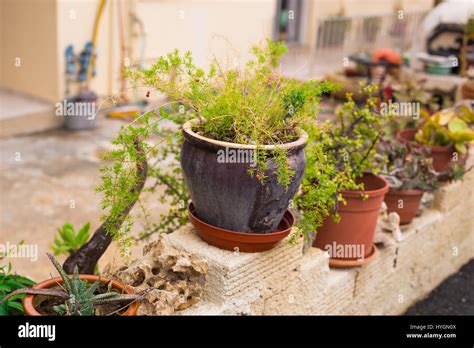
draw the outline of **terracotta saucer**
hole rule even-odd
[[[366,264],[372,261],[376,258],[379,253],[378,249],[376,247],[374,243],[372,253],[366,257],[362,259],[344,259],[330,258],[329,261],[329,266],[335,268],[343,268],[358,267]]]

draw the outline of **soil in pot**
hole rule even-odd
[[[225,250],[251,253],[269,250],[273,248],[290,233],[295,222],[295,218],[288,209],[276,230],[270,233],[256,233],[236,232],[219,228],[206,223],[199,218],[192,202],[188,208],[190,219],[196,229],[198,236],[203,240],[209,244]]]
[[[345,260],[349,261],[347,265],[349,267],[355,265],[352,261],[355,260],[365,259],[374,254],[374,238],[379,211],[383,201],[385,193],[389,190],[389,186],[386,180],[381,177],[370,174],[365,174],[361,180],[365,186],[365,191],[343,191],[341,193],[347,203],[346,206],[339,202],[338,211],[340,215],[340,223],[335,223],[331,217],[326,218],[322,226],[318,228],[316,237],[313,246],[323,250],[328,251],[332,259]],[[368,196],[368,199],[362,199],[362,195]]]
[[[307,139],[306,133],[302,132],[300,138],[293,142],[281,145],[287,152],[287,165],[295,172],[287,189],[279,183],[274,171],[276,167],[270,158],[268,176],[263,184],[254,176],[249,175],[248,170],[255,166],[254,155],[257,146],[237,144],[210,139],[194,132],[192,122],[188,122],[183,127],[184,140],[181,153],[181,165],[187,187],[196,212],[196,216],[205,223],[225,230],[255,233],[267,233],[276,231],[288,208],[289,202],[297,192],[306,166],[304,151]],[[270,152],[276,146],[268,145],[259,147]]]
[[[455,163],[453,160],[455,158],[454,156],[455,150],[453,145],[449,145],[447,146],[430,146],[431,154],[430,156],[433,160],[433,165],[434,169],[438,172],[445,172],[449,169],[451,165]],[[417,129],[406,129],[397,133],[396,137],[400,142],[405,144],[409,142],[416,146],[422,146],[414,140]],[[461,164],[465,162],[466,158],[465,156],[460,156],[458,162]]]
[[[394,189],[390,188],[389,192],[385,196],[384,200],[387,206],[388,213],[395,212],[400,216],[400,225],[405,225],[410,223],[415,217],[419,209],[421,201],[424,191],[415,189],[411,190],[402,190]]]
[[[40,295],[26,295],[23,301],[26,316],[56,316],[58,315],[54,310],[54,306],[64,303],[64,301],[57,298]],[[138,302],[134,302],[129,305],[124,307],[124,304],[113,304],[101,307],[100,311],[100,315],[110,315],[135,316],[138,309]],[[35,289],[61,289],[62,278],[57,277],[42,282],[32,287]],[[124,293],[132,294],[135,292],[132,289],[117,281],[112,280],[113,291]],[[95,293],[97,294],[106,293],[108,290],[108,284],[110,280],[104,278],[100,278],[101,284],[97,289]],[[100,277],[93,275],[79,275],[80,280],[86,280],[92,283],[96,281]]]

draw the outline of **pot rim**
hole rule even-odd
[[[345,197],[351,198],[358,197],[362,194],[367,194],[370,200],[370,198],[374,198],[385,195],[389,190],[389,184],[387,180],[381,176],[370,173],[364,173],[364,176],[372,176],[378,179],[384,183],[384,186],[378,189],[372,190],[347,190],[341,191],[341,194]]]
[[[399,189],[390,187],[389,190],[390,191],[386,194],[402,195],[409,196],[416,196],[424,194],[426,191],[427,190],[415,189]]]
[[[90,282],[94,282],[97,280],[104,284],[111,282],[114,288],[121,290],[129,294],[135,294],[134,290],[130,287],[116,280],[111,279],[94,275],[84,274],[79,274],[79,278],[82,280],[86,280]],[[38,312],[34,306],[33,303],[34,298],[39,295],[27,294],[23,300],[23,305],[25,312],[28,316],[45,316]],[[47,289],[62,283],[63,279],[60,277],[55,277],[41,282],[32,287],[34,289]],[[135,316],[138,309],[138,303],[135,301],[129,305],[127,309],[121,316]],[[72,274],[68,277],[72,278]]]
[[[427,146],[431,150],[432,154],[434,152],[440,153],[438,152],[448,152],[453,151],[455,145],[451,144],[450,144],[442,146],[436,145],[425,145],[418,142],[414,139],[415,134],[418,132],[419,128],[406,128],[408,129],[404,129],[397,132],[396,137],[402,139],[407,142],[414,144],[414,145],[419,147],[423,146]],[[402,136],[402,134],[410,134],[410,136],[412,132],[412,135],[407,138]]]
[[[195,209],[191,201],[188,205],[188,212],[191,216],[191,218],[196,220],[201,224],[206,226],[216,231],[222,232],[227,235],[231,235],[237,237],[245,237],[252,236],[252,238],[255,238],[255,243],[260,243],[259,239],[267,239],[268,237],[272,237],[281,235],[287,233],[294,227],[296,220],[294,214],[288,208],[283,217],[288,213],[290,216],[290,226],[283,230],[274,232],[266,233],[258,233],[240,232],[224,229],[207,223],[197,217],[195,213]]]
[[[217,140],[200,135],[193,131],[192,127],[201,121],[197,118],[194,118],[184,124],[182,128],[184,133],[190,136],[211,144],[223,147],[239,149],[253,150],[257,150],[257,145],[241,144],[234,143],[222,141]],[[266,150],[274,150],[278,148],[289,149],[300,147],[304,147],[308,140],[308,136],[306,132],[302,129],[298,129],[297,131],[301,136],[295,141],[288,143],[281,144],[277,145],[262,145],[258,146],[259,149]]]

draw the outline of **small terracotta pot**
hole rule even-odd
[[[377,220],[379,215],[379,211],[383,201],[385,193],[390,189],[388,183],[384,178],[370,174],[365,174],[361,180],[365,186],[365,191],[345,191],[340,192],[348,204],[339,203],[338,208],[338,212],[341,218],[339,223],[335,223],[331,217],[326,218],[322,226],[318,228],[316,238],[312,246],[330,252],[331,259],[335,259],[351,261],[359,259],[365,259],[373,255],[374,251],[373,246]],[[346,250],[358,251],[363,254],[363,257],[348,254],[340,255],[338,251],[339,248]],[[368,195],[368,199],[363,200],[361,197],[362,194]],[[348,267],[355,265],[353,262],[347,262]]]
[[[443,172],[447,171],[452,163],[453,155],[455,150],[453,145],[448,145],[446,146],[429,146],[431,153],[430,157],[431,157],[433,161],[433,165],[434,169],[438,172]],[[397,133],[396,137],[402,144],[410,143],[414,146],[423,146],[415,141],[415,135],[418,129],[406,129]],[[458,160],[462,163],[462,157]]]
[[[400,225],[404,225],[408,224],[413,220],[417,213],[419,209],[421,201],[424,191],[416,189],[408,190],[402,190],[394,189],[390,188],[389,192],[385,196],[384,200],[387,205],[387,209],[389,213],[396,212],[400,217]],[[401,202],[402,206],[399,207]]]
[[[249,253],[265,251],[272,249],[283,239],[290,233],[295,221],[294,215],[287,209],[276,231],[269,233],[258,233],[238,232],[222,229],[204,222],[196,216],[196,210],[191,202],[188,207],[190,219],[196,229],[198,236],[207,243],[221,249],[233,251],[245,252]]]
[[[93,283],[98,280],[104,284],[112,283],[113,288],[117,289],[121,293],[134,294],[134,290],[130,287],[129,287],[118,281],[100,277],[95,275],[79,275],[80,279]],[[35,299],[38,295],[29,294],[24,297],[23,301],[23,305],[25,312],[26,316],[43,316],[35,308]],[[49,279],[37,284],[31,288],[35,289],[46,289],[51,288],[63,283],[62,277],[54,277],[56,278]],[[135,301],[129,305],[127,309],[121,316],[135,316],[137,312],[138,308],[138,303]]]

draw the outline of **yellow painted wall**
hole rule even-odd
[[[170,52],[176,48],[182,51],[191,50],[197,64],[205,68],[214,55],[233,65],[237,56],[241,62],[249,58],[249,46],[267,37],[271,37],[276,9],[276,2],[272,0],[247,0],[233,1],[199,0],[108,0],[99,28],[98,45],[97,76],[92,81],[91,88],[101,95],[117,94],[121,91],[120,78],[121,66],[118,15],[118,1],[122,2],[122,12],[125,19],[125,35],[127,50],[125,57],[130,59],[132,64],[137,64],[140,58],[141,42],[138,36],[138,24],[134,24],[131,30],[128,25],[131,13],[135,13],[138,19],[143,22],[146,34],[145,62],[148,66],[159,56]],[[64,50],[68,44],[73,44],[77,53],[91,37],[98,0],[57,0],[57,16],[58,74],[60,78],[58,82],[59,95],[64,94]]]
[[[39,0],[35,1],[19,0],[1,0],[0,5],[0,25],[1,37],[0,44],[1,58],[0,85],[13,90],[24,92],[37,97],[53,101],[57,101],[58,81],[57,66],[58,62],[56,32],[56,0]]]

